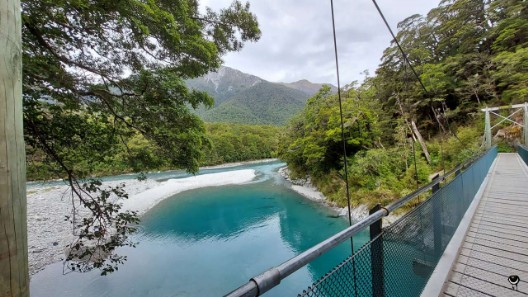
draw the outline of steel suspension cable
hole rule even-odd
[[[376,8],[384,23],[386,27],[390,33],[393,39],[403,56],[405,63],[408,64],[419,83],[421,87],[424,91],[426,96],[429,97],[430,105],[432,111],[438,123],[439,127],[443,130],[443,128],[439,121],[438,117],[434,108],[433,103],[432,97],[431,97],[429,92],[413,66],[408,59],[408,57],[398,40],[392,29],[388,23],[384,15],[376,1],[377,0],[372,0],[372,1]],[[448,127],[449,131],[458,141],[462,143],[455,133],[451,131],[450,127]]]
[[[333,1],[334,0],[330,0],[332,20],[333,38],[335,57],[336,71],[337,81],[338,95],[340,115],[341,133],[341,137],[343,149],[344,167],[344,172],[346,192],[349,225],[352,226],[351,209],[350,193],[349,189],[348,172],[348,165],[346,145],[344,130],[343,110],[342,103],[341,93],[340,78],[339,65],[337,43],[335,24],[334,6]],[[354,288],[354,292],[357,297],[356,267],[354,259],[353,261]],[[351,255],[355,254],[354,253],[354,248],[353,237],[350,237],[351,251]]]
[[[406,52],[404,51],[392,29],[388,23],[383,13],[377,3],[376,0],[372,0],[372,1],[381,17],[385,24],[393,39],[403,56],[405,62],[408,64],[412,71],[414,75],[425,92],[427,94],[429,94],[429,92],[423,83],[413,66],[408,59]]]
[[[333,4],[333,0],[330,0],[331,6],[332,19],[333,37],[335,56],[336,69],[337,79],[338,97],[340,114],[341,136],[344,158],[344,173],[345,177],[346,193],[348,212],[349,225],[352,225],[351,214],[350,195],[349,191],[348,174],[348,164],[347,157],[346,142],[344,132],[344,126],[343,113],[341,92],[340,81],[340,77],[339,66],[337,45],[335,25],[334,8]]]

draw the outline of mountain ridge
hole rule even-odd
[[[327,83],[313,83],[306,79],[302,79],[297,81],[289,83],[285,83],[281,82],[279,84],[295,89],[299,90],[311,96],[312,96],[318,92],[324,85],[326,85],[330,86],[332,92],[337,92],[337,87],[331,84]]]
[[[305,79],[290,83],[277,83],[268,81],[261,78],[223,65],[215,72],[211,72],[201,77],[185,81],[189,88],[207,92],[215,99],[214,107],[207,109],[202,107],[197,109],[196,113],[206,122],[229,122],[245,124],[262,124],[281,125],[286,124],[288,120],[303,108],[308,98],[314,95],[324,84],[312,83]],[[328,84],[334,90],[338,89]]]

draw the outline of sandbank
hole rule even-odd
[[[67,185],[51,186],[45,184],[41,186],[34,186],[27,190],[28,245],[29,265],[30,275],[34,274],[49,264],[61,261],[65,258],[64,248],[75,239],[72,224],[65,219],[66,215],[71,215],[74,205],[80,216],[88,214],[75,198],[73,203],[71,193]],[[124,184],[125,190],[129,195],[129,199],[123,201],[123,210],[135,210],[141,215],[164,199],[181,192],[198,188],[246,183],[252,181],[256,175],[254,170],[248,169],[201,175],[178,179],[172,179],[162,182],[149,179],[142,181],[135,179],[127,179],[103,182],[103,187]]]
[[[244,170],[240,170],[216,173],[208,174],[177,179],[170,179],[164,182],[160,182],[158,186],[135,195],[130,196],[123,204],[122,210],[136,211],[141,215],[153,207],[166,198],[181,192],[199,188],[237,184],[243,184],[252,181],[256,176],[255,170],[251,169],[246,169]]]

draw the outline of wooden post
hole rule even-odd
[[[22,104],[22,50],[21,27],[21,9],[19,0],[0,0],[0,297],[29,297],[29,284],[27,244],[26,182],[25,177],[25,148],[23,135]]]
[[[372,242],[371,247],[371,266],[372,288],[372,297],[384,297],[384,275],[383,252],[382,223],[381,218],[370,226],[370,241],[378,237],[377,240]],[[380,203],[378,204],[369,211],[369,215],[374,213],[381,209]]]

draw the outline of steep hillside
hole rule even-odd
[[[256,76],[244,73],[238,70],[231,68],[222,66],[217,72],[211,72],[202,77],[193,79],[187,81],[187,85],[191,88],[208,92],[211,96],[215,98],[215,107],[223,103],[223,102],[241,92],[265,80]]]
[[[255,85],[242,91],[214,108],[201,113],[202,118],[206,121],[211,122],[230,122],[250,124],[259,124],[282,125],[287,123],[288,119],[300,111],[304,106],[309,96],[303,92],[286,87],[279,84],[263,81]]]
[[[202,108],[195,111],[204,120],[210,122],[230,122],[248,124],[259,124],[284,125],[291,117],[302,109],[307,99],[317,92],[324,84],[317,84],[304,80],[292,83],[272,83],[255,76],[227,67],[222,67],[216,72],[212,72],[202,77],[187,81],[188,87],[208,92],[215,100],[215,106],[209,110]]]

